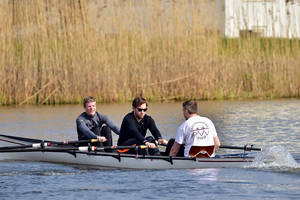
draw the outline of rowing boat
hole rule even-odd
[[[0,159],[5,160],[33,161],[68,164],[85,165],[96,167],[114,168],[135,169],[182,169],[205,168],[217,168],[240,167],[244,167],[250,164],[255,159],[255,153],[243,151],[242,153],[235,154],[217,155],[213,158],[193,158],[177,157],[161,156],[141,155],[123,154],[116,151],[111,152],[97,151],[92,148],[94,146],[84,147],[73,147],[77,143],[64,142],[63,148],[59,147],[60,142],[34,139],[4,135],[0,135],[1,144],[5,143],[6,147],[0,147]],[[11,148],[6,145],[11,144]],[[52,146],[47,145],[52,143]]]

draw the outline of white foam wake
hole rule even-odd
[[[257,154],[253,163],[251,163],[249,167],[257,168],[272,169],[283,170],[300,169],[300,164],[296,161],[288,150],[283,146],[273,146],[271,147],[267,147],[261,152]]]

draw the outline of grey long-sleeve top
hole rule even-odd
[[[96,139],[97,137],[91,130],[97,126],[101,128],[103,124],[105,124],[112,129],[112,131],[118,135],[120,134],[120,130],[106,115],[96,112],[94,116],[91,116],[89,115],[85,112],[83,112],[76,120],[77,131],[78,135],[78,139],[81,140]]]

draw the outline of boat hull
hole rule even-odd
[[[56,163],[68,164],[85,165],[93,167],[125,168],[128,169],[183,169],[206,168],[223,168],[242,167],[246,166],[253,161],[253,158],[200,158],[194,159],[176,158],[163,157],[159,158],[155,157],[151,158],[151,156],[144,157],[144,156],[137,157],[134,155],[126,155],[126,157],[118,154],[110,153],[103,153],[100,155],[88,154],[76,153],[76,156],[69,153],[55,152],[19,152],[17,153],[1,153],[0,158],[6,160],[33,161]]]
[[[57,163],[77,165],[85,165],[90,167],[136,169],[183,169],[206,168],[219,168],[240,167],[244,167],[253,161],[254,157],[247,154],[230,155],[222,156],[222,155],[215,158],[187,158],[179,157],[157,156],[149,156],[124,154],[103,152],[92,152],[70,151],[56,152],[55,149],[49,149],[39,149],[31,150],[28,152],[24,149],[17,152],[0,152],[0,160],[30,161]],[[55,143],[55,141],[47,141],[36,139],[26,138],[14,136],[0,135],[0,146],[7,146],[11,145],[16,146],[22,146],[35,143],[44,142],[48,142]]]

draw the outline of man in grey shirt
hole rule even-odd
[[[99,142],[99,146],[112,146],[112,140],[111,129],[114,132],[118,135],[120,134],[120,130],[107,116],[96,111],[96,101],[94,97],[89,96],[83,99],[83,106],[85,110],[86,111],[81,114],[80,114],[76,120],[77,131],[78,135],[78,139],[81,140],[98,139]]]

